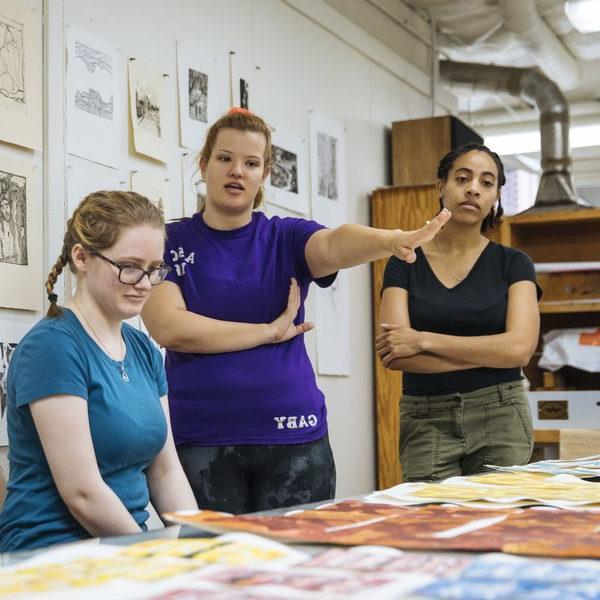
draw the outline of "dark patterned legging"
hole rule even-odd
[[[274,445],[250,445],[201,447],[184,444],[177,447],[179,458],[192,488],[200,509],[208,509],[238,514],[267,510],[330,499],[335,496],[336,474],[332,452],[327,435],[320,439],[306,444]]]

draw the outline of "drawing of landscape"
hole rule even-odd
[[[0,15],[0,96],[4,97],[20,104],[25,104],[25,70],[23,36],[23,25],[5,18]]]
[[[26,188],[26,178],[18,175],[0,170],[0,262],[21,265],[27,265],[27,233],[26,210],[27,203]]]
[[[157,99],[158,94],[152,86],[144,86],[138,80],[136,88],[136,113],[138,126],[152,133],[160,138],[161,136],[160,105]]]
[[[189,115],[191,119],[207,123],[208,85],[208,76],[204,73],[189,68]]]
[[[90,87],[87,91],[77,90],[75,94],[75,106],[79,109],[99,117],[110,120],[113,120],[113,95],[110,96],[110,100],[106,101],[103,100],[100,92]]]
[[[94,74],[97,69],[103,71],[110,76],[112,76],[112,59],[110,55],[94,49],[78,41],[75,41],[75,54],[76,58],[82,61],[89,73]]]

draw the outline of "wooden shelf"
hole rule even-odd
[[[567,223],[571,224],[581,222],[600,221],[600,208],[583,208],[579,210],[560,210],[548,212],[543,212],[523,213],[506,218],[510,221],[511,226],[532,225],[537,226],[550,223]]]
[[[548,302],[546,303],[542,301],[539,304],[540,313],[545,314],[570,313],[591,312],[600,312],[600,300],[595,301],[585,302],[558,302],[554,303]]]
[[[540,444],[554,444],[560,442],[560,430],[534,430],[534,442]]]

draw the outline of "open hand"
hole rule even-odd
[[[279,317],[269,324],[271,331],[271,343],[278,343],[286,341],[300,334],[307,332],[314,328],[314,324],[310,322],[306,322],[298,325],[293,324],[300,306],[301,295],[300,297],[300,289],[295,278],[291,278],[287,307]]]
[[[398,229],[390,231],[388,242],[388,250],[397,257],[409,263],[415,262],[416,258],[415,249],[432,240],[450,218],[451,214],[447,209],[443,209],[438,215],[418,230],[405,231]]]
[[[376,350],[385,368],[394,360],[398,358],[403,358],[415,355],[423,351],[420,332],[406,326],[400,327],[396,325],[386,324],[382,324],[382,333],[376,337]]]

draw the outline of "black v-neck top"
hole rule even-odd
[[[383,288],[400,287],[408,290],[410,323],[413,329],[457,336],[479,336],[499,334],[505,331],[509,287],[518,281],[527,280],[535,283],[538,291],[538,300],[541,296],[541,290],[537,284],[534,266],[529,256],[520,250],[490,242],[484,249],[465,279],[452,288],[448,288],[437,278],[421,248],[416,249],[417,259],[415,263],[409,264],[393,256],[389,259],[384,273]],[[417,374],[404,371],[403,390],[406,395],[436,395],[468,392],[489,386],[522,379],[520,368],[479,368],[443,373]]]

